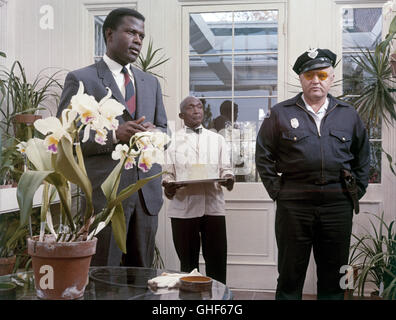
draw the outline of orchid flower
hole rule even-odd
[[[125,145],[118,144],[115,149],[112,153],[112,159],[115,160],[122,160],[126,158],[126,160],[124,166],[125,169],[128,170],[132,168],[136,165],[135,157],[138,155],[138,152],[134,150],[130,150],[128,154],[129,146],[124,144]]]
[[[25,151],[26,155],[29,160],[35,167],[38,170],[46,171],[47,170],[53,170],[53,166],[51,160],[51,154],[48,153],[48,147],[43,139],[33,138],[28,140],[25,144]]]
[[[154,162],[154,157],[156,149],[151,147],[148,147],[142,150],[139,158],[138,167],[144,172],[146,172],[150,170]]]
[[[96,131],[95,138],[95,142],[103,145],[106,143],[108,130],[113,130],[117,129],[119,123],[116,117],[123,114],[124,106],[115,100],[110,98],[112,94],[110,89],[108,88],[108,93],[99,103],[91,96],[84,94],[84,87],[82,82],[80,80],[80,84],[78,92],[71,100],[72,110],[75,110],[80,115],[81,123],[85,125],[82,143],[86,142],[89,138],[90,132],[92,130]]]
[[[160,131],[154,131],[151,136],[150,138],[152,145],[156,148],[160,149],[164,149],[165,145],[167,145],[170,141],[170,139],[168,135]]]
[[[88,140],[91,128],[92,123],[97,120],[100,116],[99,111],[99,105],[95,98],[84,93],[84,86],[81,80],[79,83],[79,88],[77,94],[73,96],[71,100],[71,104],[72,110],[78,113],[80,117],[79,118],[82,124],[85,125],[83,138],[82,142],[86,142]]]
[[[153,133],[149,132],[137,132],[136,134],[135,132],[136,142],[136,146],[137,146],[139,150],[145,149],[151,147],[152,147],[150,136]]]
[[[26,152],[27,142],[23,141],[21,142],[17,145],[16,144],[17,151],[18,151],[22,154],[26,154]]]
[[[98,109],[101,116],[101,120],[103,124],[103,126],[109,130],[114,130],[118,128],[119,122],[116,118],[118,116],[122,115],[125,108],[122,104],[113,99],[110,99],[111,95],[112,94],[110,89],[109,89],[107,94],[99,103],[99,107]]]
[[[84,93],[84,86],[81,80],[79,83],[79,88],[77,94],[71,98],[71,102],[72,110],[76,111],[80,115],[80,119],[82,124],[86,125],[90,123],[99,116],[99,110],[98,112],[99,105],[95,98]]]
[[[96,132],[95,137],[95,142],[102,145],[105,145],[107,140],[107,130],[104,128],[98,128],[93,130],[97,131]],[[92,129],[95,127],[91,128]]]
[[[62,113],[62,123],[58,118],[54,117],[49,117],[44,119],[40,119],[34,122],[34,126],[36,130],[45,135],[53,133],[45,137],[45,143],[47,147],[47,151],[51,153],[57,153],[58,149],[58,144],[61,138],[65,136],[72,143],[72,138],[67,130],[74,119],[76,114],[75,112],[65,109]]]

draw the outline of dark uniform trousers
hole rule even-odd
[[[348,264],[348,259],[352,225],[353,207],[350,199],[339,183],[320,186],[295,186],[288,190],[284,187],[277,201],[275,229],[278,251],[278,270],[279,274],[276,293],[276,299],[280,300],[289,299],[301,299],[307,269],[312,248],[317,268],[317,299],[335,300],[342,299],[344,291],[340,285],[340,280],[343,275],[340,271],[341,266]]]
[[[171,218],[171,224],[172,228],[173,240],[177,254],[180,260],[182,272],[190,272],[196,268],[199,270],[199,253],[202,241],[202,252],[205,262],[205,267],[206,275],[225,284],[226,282],[227,247],[226,228],[225,216],[213,216],[205,215],[201,217],[184,219],[180,218]]]

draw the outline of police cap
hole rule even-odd
[[[314,48],[316,49],[311,49],[305,52],[298,57],[292,69],[299,75],[310,70],[324,68],[332,66],[334,67],[336,60],[336,55],[331,51],[327,49],[318,49]]]

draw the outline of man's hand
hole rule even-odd
[[[184,184],[177,184],[173,182],[169,182],[164,180],[162,183],[163,188],[164,186],[164,191],[165,195],[168,199],[172,200],[177,190],[178,189],[185,186]]]
[[[116,131],[116,138],[121,142],[125,143],[129,143],[130,138],[136,133],[138,132],[142,132],[147,131],[150,126],[154,126],[150,122],[142,123],[145,119],[145,117],[143,116],[137,120],[129,121],[126,122],[118,126],[118,127]]]
[[[228,174],[224,176],[224,179],[226,179],[226,181],[218,183],[221,185],[227,188],[228,191],[231,191],[233,189],[234,181],[234,176],[230,174]]]
[[[156,128],[156,126],[150,122],[146,122],[142,123],[142,126],[148,131],[152,130]]]

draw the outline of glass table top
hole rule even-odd
[[[175,272],[166,270],[145,268],[127,267],[91,267],[89,273],[89,282],[84,292],[83,300],[228,300],[232,299],[232,294],[228,287],[214,279],[211,290],[200,292],[192,292],[176,289],[159,288],[155,292],[147,286],[147,281],[162,274],[164,272]],[[17,289],[11,296],[1,297],[0,299],[17,300],[38,300],[35,289],[34,282],[34,276],[32,271],[24,272],[0,277],[0,282],[12,282],[17,284]]]

